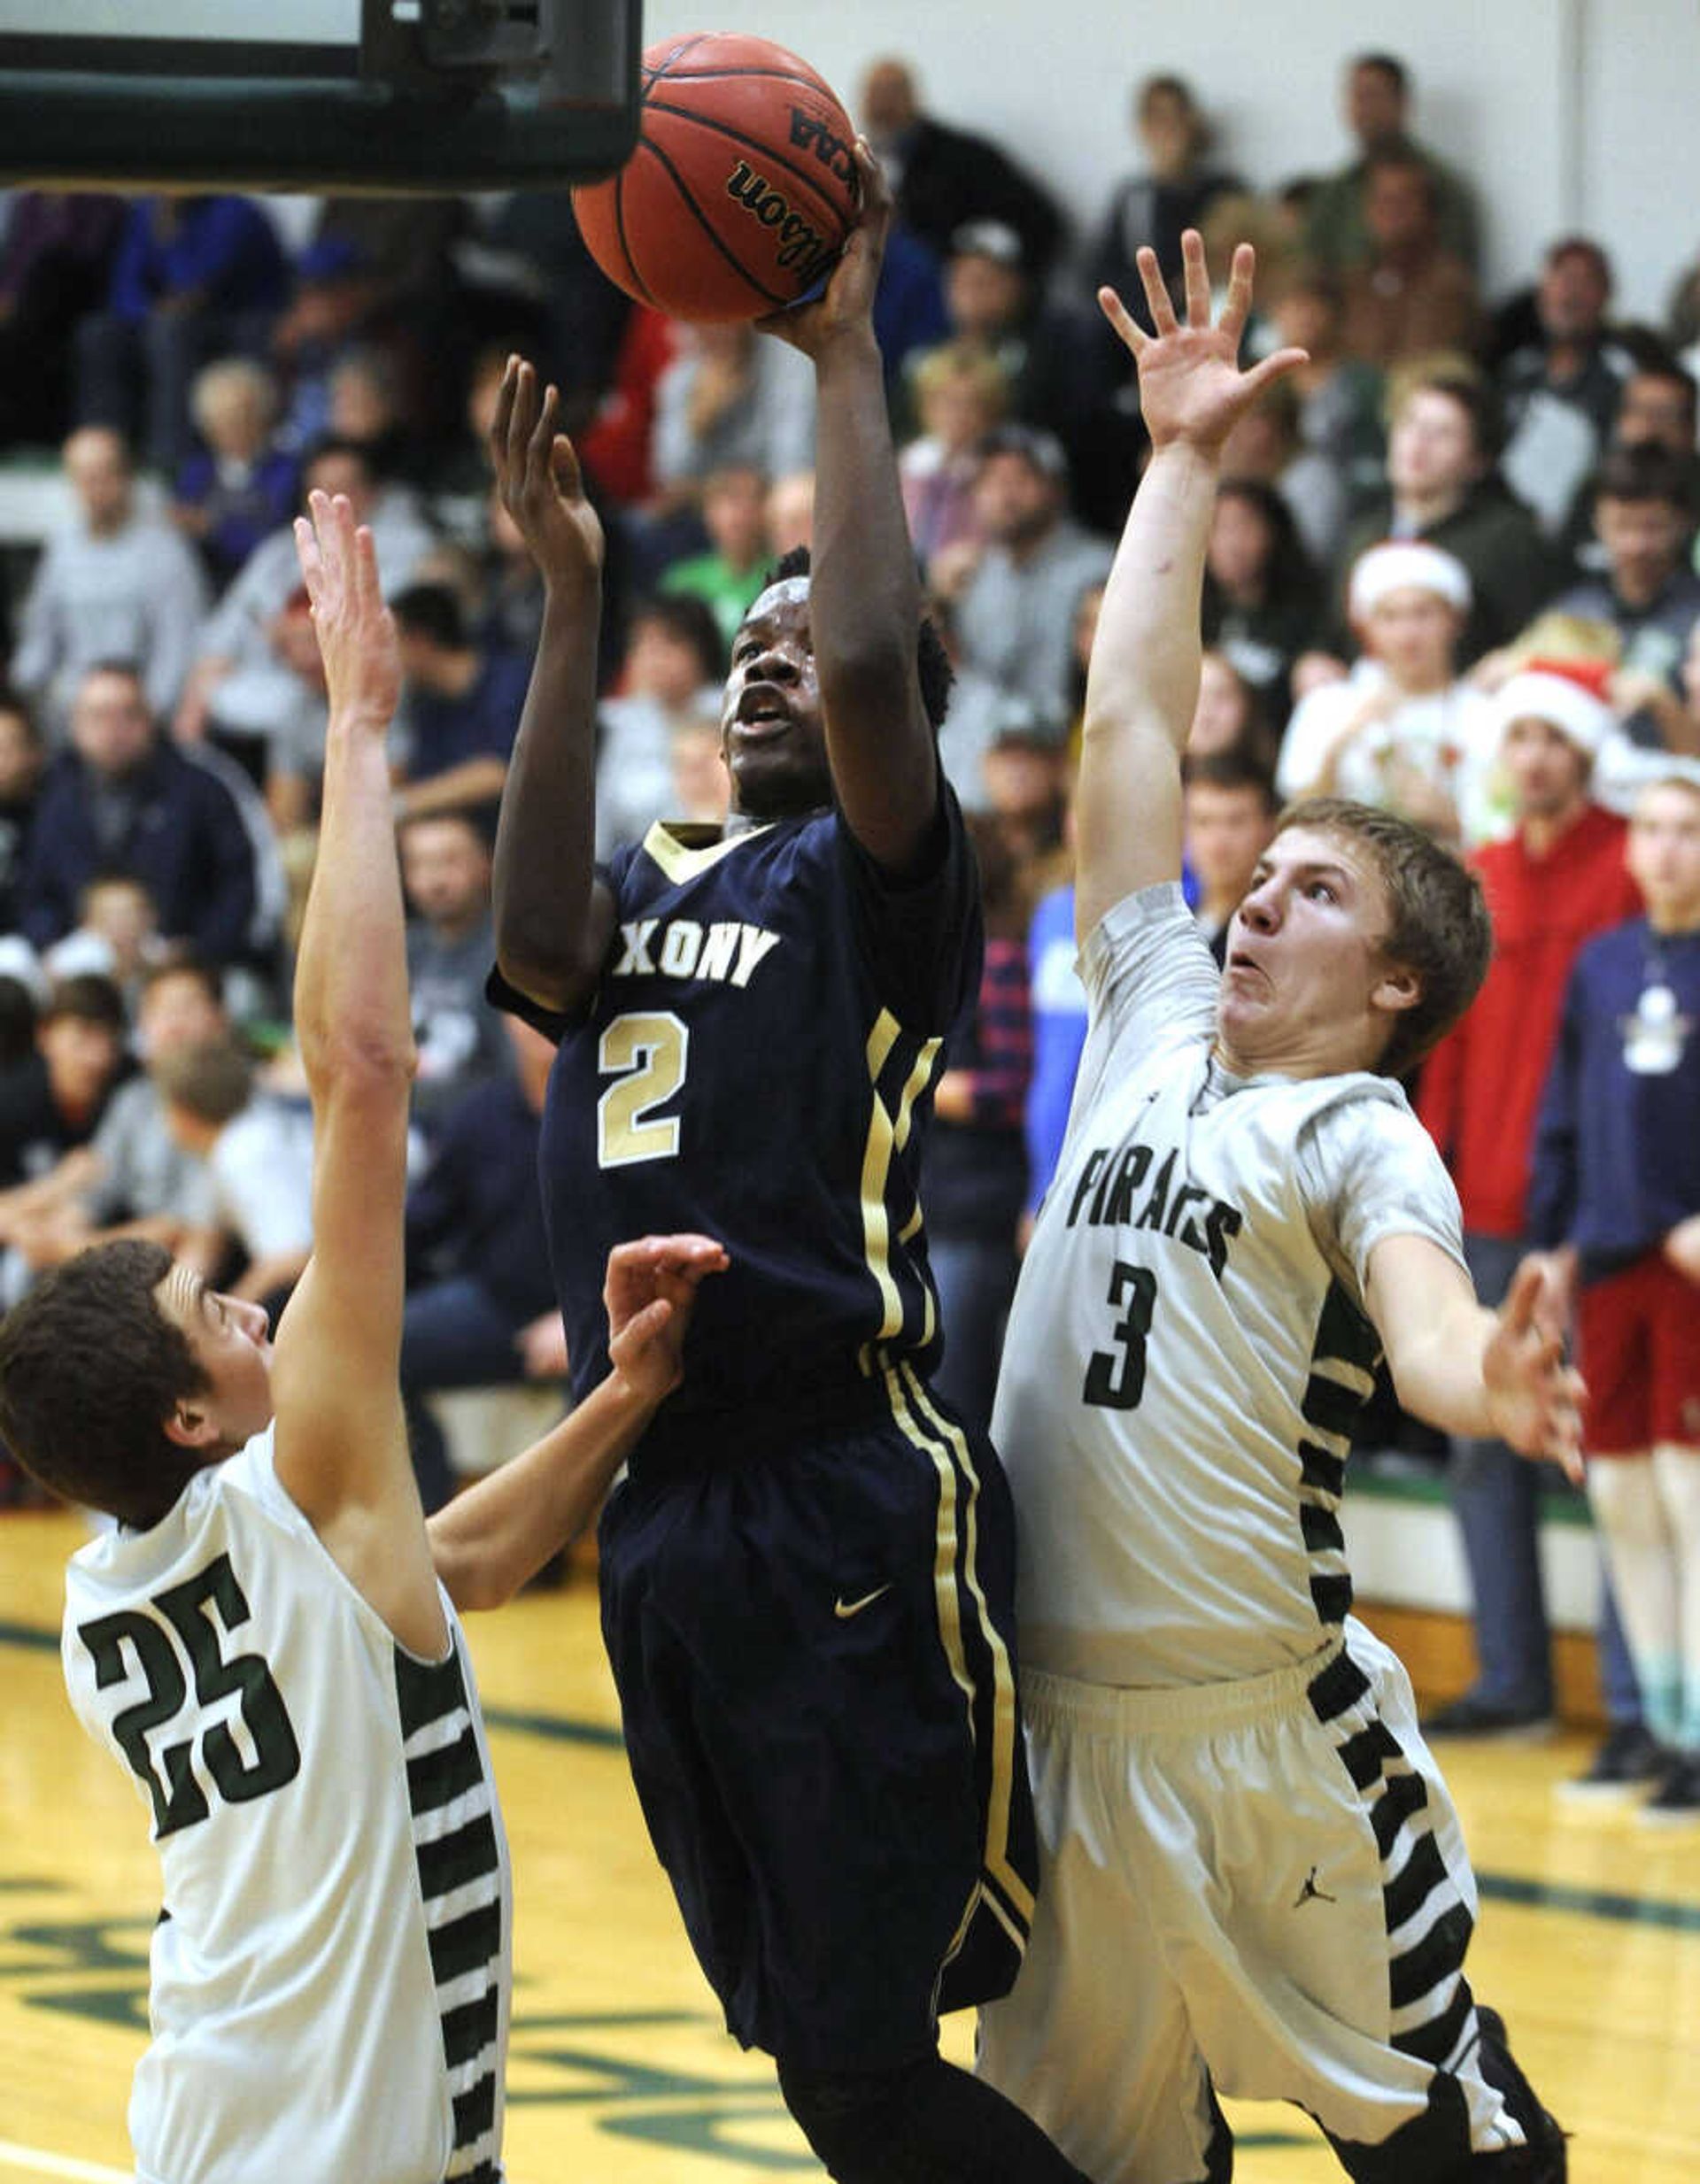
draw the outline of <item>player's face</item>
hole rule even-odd
[[[1242,1073],[1271,1069],[1306,1077],[1372,1066],[1385,1048],[1393,1014],[1417,998],[1409,976],[1389,962],[1381,943],[1391,920],[1386,890],[1366,849],[1349,837],[1294,825],[1278,835],[1256,861],[1248,891],[1230,923],[1217,1015],[1219,1046],[1229,1065]]]
[[[731,778],[733,808],[758,819],[786,817],[822,808],[831,801],[831,784],[809,618],[808,579],[794,578],[770,587],[755,599],[738,633],[722,706],[722,747]]]
[[[274,1413],[270,1378],[272,1351],[267,1313],[259,1305],[210,1290],[200,1276],[181,1262],[174,1262],[153,1293],[160,1311],[185,1334],[195,1357],[207,1377],[208,1385],[189,1405],[209,1431],[205,1445],[209,1462],[237,1449],[268,1424]]]

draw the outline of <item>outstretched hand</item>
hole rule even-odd
[[[725,1269],[729,1259],[722,1244],[698,1234],[649,1237],[614,1246],[609,1257],[604,1294],[610,1331],[610,1359],[614,1370],[644,1400],[658,1404],[679,1382],[682,1373],[682,1347],[699,1285],[707,1276]]]
[[[515,356],[508,357],[489,435],[489,451],[503,506],[520,531],[549,585],[593,583],[599,577],[605,548],[600,521],[586,497],[577,459],[569,439],[558,429],[560,394],[552,383],[541,390],[534,367]]]
[[[398,703],[401,678],[398,641],[394,621],[382,599],[372,534],[367,527],[356,525],[349,498],[316,490],[309,494],[309,516],[294,520],[295,543],[325,674],[330,714],[384,732]]]
[[[1581,1483],[1580,1405],[1585,1391],[1580,1376],[1564,1363],[1564,1300],[1549,1269],[1534,1257],[1522,1262],[1496,1315],[1497,1324],[1483,1352],[1482,1369],[1491,1419],[1499,1436],[1520,1455],[1557,1462],[1573,1483]]]
[[[1148,335],[1138,325],[1114,289],[1101,288],[1098,299],[1109,323],[1136,359],[1142,414],[1155,449],[1178,443],[1214,455],[1239,420],[1272,382],[1308,360],[1304,350],[1285,349],[1245,371],[1238,365],[1239,348],[1249,313],[1256,260],[1252,245],[1241,243],[1233,252],[1227,296],[1219,321],[1210,323],[1211,290],[1202,236],[1190,228],[1182,236],[1186,322],[1179,322],[1154,251],[1142,247],[1136,259],[1154,331]]]
[[[847,332],[871,331],[871,313],[892,215],[893,198],[877,159],[865,139],[858,135],[853,150],[859,179],[860,211],[823,294],[816,300],[787,307],[757,320],[757,328],[815,357],[835,337]]]

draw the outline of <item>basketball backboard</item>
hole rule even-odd
[[[553,186],[607,173],[624,162],[636,138],[642,0],[151,0],[141,35],[132,0],[0,0],[0,180],[49,185],[444,192]]]

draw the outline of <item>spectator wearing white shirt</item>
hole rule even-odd
[[[1472,599],[1470,578],[1460,561],[1440,549],[1417,542],[1390,542],[1361,555],[1352,572],[1348,606],[1363,655],[1346,680],[1320,685],[1301,699],[1288,725],[1277,768],[1277,789],[1284,799],[1339,795],[1393,810],[1446,840],[1472,844],[1506,831],[1506,815],[1496,807],[1495,777],[1497,726],[1491,701],[1457,678],[1454,660]]]
[[[155,1073],[167,1131],[177,1147],[205,1164],[212,1181],[213,1217],[247,1262],[228,1293],[266,1303],[275,1316],[306,1263],[312,1248],[312,1116],[307,1099],[292,1101],[257,1089],[253,1056],[233,1039],[223,1038],[179,1047],[161,1058]]]

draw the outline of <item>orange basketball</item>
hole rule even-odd
[[[607,277],[630,296],[675,317],[699,321],[750,320],[791,304],[811,289],[833,264],[855,219],[861,189],[853,153],[855,127],[823,78],[794,54],[766,39],[734,34],[702,34],[661,41],[644,52],[639,141],[629,162],[613,177],[574,189],[573,202],[585,243]]]

